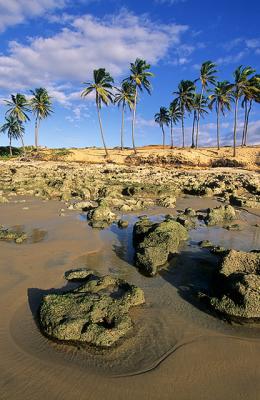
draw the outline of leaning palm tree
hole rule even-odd
[[[137,153],[135,145],[135,129],[136,115],[136,111],[138,95],[138,90],[142,92],[144,88],[151,95],[151,84],[148,78],[155,75],[151,72],[149,70],[151,66],[145,60],[137,58],[134,63],[130,63],[130,76],[124,80],[133,84],[135,88],[134,105],[133,109],[132,128],[132,141],[133,147],[135,154]]]
[[[117,91],[115,95],[114,102],[118,104],[118,106],[122,105],[122,112],[121,133],[121,150],[125,149],[124,148],[124,125],[125,109],[127,105],[129,108],[129,110],[133,110],[134,105],[135,89],[135,88],[132,83],[126,81],[122,83],[121,88],[117,88]]]
[[[184,149],[185,145],[185,136],[184,121],[185,113],[186,111],[191,112],[192,108],[194,92],[195,90],[195,83],[189,80],[182,80],[178,86],[178,91],[173,93],[173,94],[177,95],[178,103],[180,110],[181,114],[182,130],[182,146]]]
[[[249,116],[252,108],[253,102],[255,102],[260,103],[260,75],[255,75],[249,79],[243,91],[243,95],[244,95],[242,103],[242,107],[244,108],[244,124],[242,137],[242,141],[241,145],[246,147],[247,142],[248,126],[249,120]]]
[[[202,64],[200,71],[200,77],[196,81],[200,80],[201,84],[201,89],[200,98],[202,102],[203,96],[209,84],[214,84],[216,79],[215,75],[217,71],[215,68],[216,68],[216,64],[211,61],[207,61]],[[198,147],[199,133],[200,115],[200,111],[198,111],[197,121],[196,138],[196,148]]]
[[[158,123],[162,130],[163,138],[163,148],[165,148],[165,134],[164,125],[169,126],[171,120],[168,109],[164,107],[160,107],[160,109],[159,113],[156,113],[154,117],[156,123]]]
[[[84,82],[84,84],[88,86],[82,91],[81,96],[84,97],[88,96],[90,93],[94,92],[95,94],[96,104],[99,123],[100,127],[101,137],[105,151],[106,157],[109,156],[107,148],[105,142],[101,117],[100,112],[103,103],[108,106],[110,102],[113,102],[113,94],[111,90],[113,89],[112,82],[113,84],[114,80],[110,74],[103,68],[101,68],[93,71],[93,82]]]
[[[170,121],[170,127],[171,145],[171,149],[173,149],[173,125],[176,125],[180,120],[182,116],[181,110],[179,104],[178,99],[174,99],[171,103],[169,107],[169,111]]]
[[[214,88],[213,92],[209,97],[209,108],[212,110],[215,105],[215,107],[217,118],[217,143],[218,151],[220,148],[220,123],[219,125],[220,118],[220,114],[221,112],[224,117],[226,110],[230,111],[231,107],[232,97],[232,91],[233,85],[231,84],[227,81],[223,81],[221,82],[217,82]]]
[[[42,120],[46,118],[53,112],[51,99],[46,89],[44,88],[37,88],[33,91],[31,90],[32,97],[30,101],[30,106],[35,116],[35,145],[36,149],[38,147],[39,129],[40,124],[41,120]]]
[[[236,147],[237,125],[237,118],[239,101],[243,95],[246,89],[248,83],[248,79],[250,75],[252,75],[255,71],[254,69],[249,66],[243,68],[243,66],[239,66],[234,72],[234,74],[233,95],[235,103],[234,120],[233,143],[233,157],[237,156],[236,155]]]
[[[192,142],[191,147],[194,148],[195,146],[195,127],[199,117],[202,117],[209,112],[207,111],[208,105],[208,103],[207,98],[203,96],[202,99],[200,94],[194,93],[193,100],[191,107],[193,111],[193,117],[192,136]]]
[[[12,156],[12,139],[16,139],[16,140],[22,137],[24,133],[24,126],[23,126],[21,121],[17,119],[18,118],[12,115],[10,115],[5,118],[5,122],[0,129],[0,132],[7,133],[9,140],[9,148],[10,156]]]

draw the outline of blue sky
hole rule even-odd
[[[207,0],[75,0],[0,0],[0,124],[4,119],[5,106],[3,101],[12,93],[20,92],[29,95],[29,90],[42,86],[47,88],[53,98],[54,112],[51,118],[43,122],[40,131],[40,144],[52,147],[81,147],[101,145],[95,107],[92,98],[84,100],[79,97],[83,87],[81,82],[91,80],[93,68],[105,67],[113,76],[117,84],[128,75],[129,63],[140,57],[150,62],[155,76],[152,80],[153,88],[152,96],[143,94],[138,105],[136,136],[137,145],[161,143],[161,133],[159,127],[155,125],[153,118],[160,106],[168,106],[181,79],[197,79],[199,72],[199,66],[203,61],[212,60],[218,64],[218,80],[232,80],[232,73],[239,64],[253,66],[260,74],[260,30],[259,26],[260,4],[259,0],[251,0],[247,8],[243,0],[221,0],[214,2]],[[109,146],[119,145],[119,137],[121,114],[117,107],[111,106],[102,110],[106,140]],[[213,112],[202,121],[201,132],[201,145],[215,145],[216,117]],[[251,117],[249,139],[250,143],[260,143],[260,105],[255,105]],[[221,135],[222,144],[231,143],[232,131],[232,114],[222,118]],[[33,144],[33,116],[32,121],[26,124],[25,144]],[[191,120],[188,116],[185,120],[187,143],[190,144]],[[130,122],[131,116],[127,113],[126,136],[126,144],[130,145]],[[180,145],[180,130],[177,125],[175,132],[175,144]],[[239,129],[241,133],[243,113],[240,109],[239,116]],[[0,139],[0,145],[7,145],[7,139],[2,135]]]

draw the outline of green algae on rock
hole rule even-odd
[[[9,229],[2,226],[0,226],[0,240],[5,241],[12,241],[18,244],[22,243],[28,239],[27,234],[24,232],[18,232],[14,230]]]
[[[137,267],[145,274],[151,276],[155,275],[159,267],[163,266],[168,260],[171,255],[177,252],[182,241],[188,238],[187,230],[179,223],[171,219],[167,219],[159,223],[153,223],[148,217],[144,216],[139,219],[134,226],[133,235],[133,240],[136,251],[135,262]]]
[[[210,226],[220,224],[224,222],[229,221],[236,219],[236,212],[234,208],[230,205],[223,205],[225,206],[221,206],[214,208],[210,208],[207,210],[207,214],[205,218],[205,223]]]
[[[39,316],[41,329],[46,336],[59,341],[77,344],[86,344],[98,347],[108,348],[115,344],[133,328],[133,323],[129,313],[131,307],[140,305],[145,302],[143,290],[123,280],[108,276],[101,277],[96,275],[91,271],[81,268],[81,269],[66,271],[65,278],[69,280],[81,282],[80,286],[71,291],[60,294],[49,294],[43,298],[40,308]]]
[[[92,210],[88,212],[88,218],[90,221],[90,225],[95,228],[104,228],[108,226],[112,223],[117,219],[116,215],[113,213],[107,204],[105,200],[102,200],[97,207]]]
[[[217,296],[210,299],[211,306],[217,311],[231,319],[240,321],[244,320],[253,321],[260,320],[260,254],[256,252],[245,252],[233,250],[230,250],[223,259],[219,270],[217,282]]]

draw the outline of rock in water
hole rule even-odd
[[[220,224],[226,221],[230,221],[236,219],[236,214],[235,210],[232,206],[228,205],[224,205],[226,206],[221,206],[211,209],[209,208],[207,211],[207,215],[205,218],[205,223],[210,226]]]
[[[88,218],[90,221],[90,225],[95,228],[104,228],[108,226],[114,221],[115,221],[117,217],[116,216],[111,210],[106,203],[103,199],[98,206],[94,209],[88,212]]]
[[[136,251],[136,264],[144,274],[151,276],[155,275],[159,267],[163,266],[168,260],[171,254],[177,253],[182,240],[188,239],[188,234],[185,228],[178,222],[168,219],[159,223],[154,223],[144,216],[135,224],[133,232],[133,240]]]
[[[218,295],[219,296],[211,298],[210,302],[214,309],[221,313],[226,315],[235,320],[260,320],[260,253],[252,252],[249,253],[240,251],[230,250],[226,256],[223,259],[219,272],[218,289],[217,287]]]
[[[115,344],[119,339],[127,334],[133,328],[133,323],[129,314],[129,309],[134,306],[140,305],[144,303],[144,294],[141,289],[122,280],[109,276],[100,277],[95,275],[90,271],[82,269],[72,270],[65,273],[65,277],[69,280],[77,281],[81,282],[80,286],[71,291],[60,294],[50,294],[44,297],[41,304],[39,313],[40,319],[40,325],[44,334],[51,338],[65,342],[72,343],[93,345],[99,347],[109,347]]]

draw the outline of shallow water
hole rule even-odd
[[[198,248],[197,242],[206,238],[215,244],[245,250],[260,249],[260,229],[252,225],[260,222],[260,217],[241,210],[240,223],[244,228],[240,231],[228,231],[222,227],[207,228],[202,224],[190,232],[190,239],[183,247],[181,254],[173,259],[167,269],[163,269],[155,278],[146,278],[133,266],[132,227],[138,215],[130,214],[122,216],[130,221],[129,227],[123,230],[114,225],[102,232],[88,227],[85,215],[66,210],[65,216],[59,217],[59,209],[65,207],[60,202],[25,199],[27,204],[11,202],[0,206],[1,224],[9,226],[19,226],[37,239],[20,245],[0,241],[0,300],[1,314],[0,343],[1,357],[0,361],[1,399],[43,399],[46,395],[51,399],[133,399],[172,399],[174,394],[176,399],[257,399],[260,392],[259,358],[260,354],[260,331],[258,325],[242,326],[229,324],[210,314],[194,295],[197,290],[207,289],[215,266],[215,259],[207,250]],[[41,298],[53,288],[62,288],[66,283],[62,274],[69,268],[86,266],[102,274],[110,273],[142,287],[146,298],[146,305],[133,310],[132,315],[135,322],[135,330],[115,348],[108,351],[84,350],[51,342],[39,332],[35,319]],[[217,205],[216,200],[195,198],[190,196],[178,200],[176,210],[191,207],[202,210]],[[156,220],[170,211],[155,207],[146,213]]]

